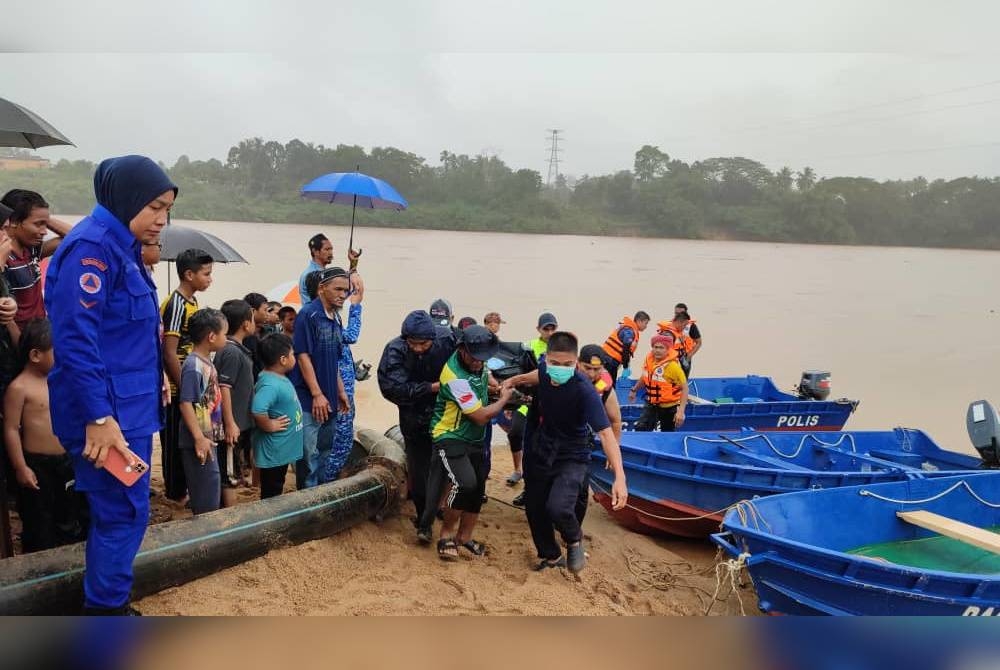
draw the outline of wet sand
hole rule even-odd
[[[494,468],[487,486],[490,500],[483,508],[475,536],[489,547],[486,555],[478,558],[463,550],[459,562],[440,561],[434,549],[416,544],[411,503],[404,503],[399,513],[378,524],[370,521],[334,536],[271,552],[267,556],[141,600],[136,606],[146,615],[444,615],[453,614],[552,615],[701,615],[707,612],[716,588],[714,567],[715,550],[706,542],[654,538],[632,533],[617,525],[600,505],[592,501],[583,527],[590,560],[578,579],[565,570],[532,571],[535,559],[524,511],[507,505],[522,488],[509,488],[504,482],[511,470],[509,449],[498,445],[494,447]],[[162,497],[158,468],[154,465],[154,514],[158,521],[189,516],[187,509]],[[711,614],[739,614],[737,598],[728,597],[712,605]],[[752,588],[740,590],[747,613],[756,612]],[[239,491],[241,501],[256,499],[257,490],[242,487]],[[295,486],[290,475],[285,490]]]

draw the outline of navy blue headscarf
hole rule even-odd
[[[147,157],[136,155],[130,155],[121,157],[106,159],[99,164],[94,177],[94,189],[97,202],[115,216],[121,223],[128,226],[133,218],[158,196],[169,190],[173,190],[176,196],[178,188],[158,165]]]

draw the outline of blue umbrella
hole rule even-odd
[[[384,181],[358,172],[330,173],[317,178],[304,186],[301,191],[301,197],[352,206],[352,216],[349,248],[353,249],[353,237],[356,208],[360,207],[370,209],[393,209],[398,211],[406,208],[408,203],[391,185]]]

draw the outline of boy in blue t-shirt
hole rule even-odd
[[[257,428],[252,437],[255,462],[260,471],[261,500],[282,494],[288,466],[303,457],[303,422],[302,409],[294,387],[286,374],[296,366],[292,342],[285,334],[268,334],[259,342],[258,352],[263,368],[256,384],[251,411]]]

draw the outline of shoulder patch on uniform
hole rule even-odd
[[[96,294],[102,289],[102,280],[98,275],[92,272],[84,272],[79,279],[79,285],[83,291],[89,294]]]
[[[81,260],[81,265],[94,267],[102,271],[106,271],[108,267],[106,263],[96,258],[90,257],[86,257]]]

